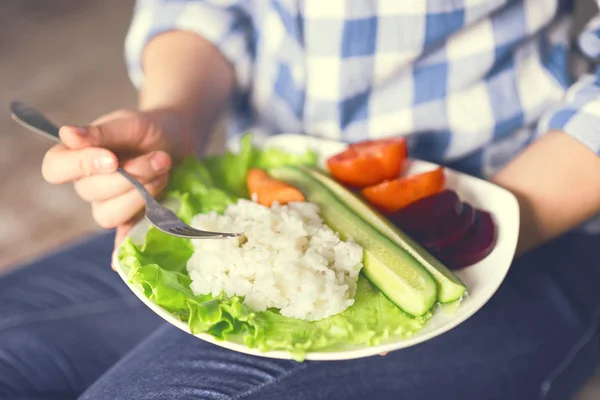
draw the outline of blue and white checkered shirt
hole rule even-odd
[[[588,73],[574,76],[567,65],[577,47],[590,59],[600,57],[600,17],[593,19],[579,38],[579,46],[571,45],[573,1],[540,0],[139,0],[126,43],[126,55],[131,78],[139,86],[143,78],[140,60],[144,45],[153,37],[167,30],[178,29],[194,31],[213,43],[235,67],[238,85],[229,117],[231,131],[234,135],[250,129],[257,135],[296,132],[349,141],[407,134],[413,156],[444,164],[475,175],[488,177],[504,165],[536,137],[552,129],[565,131],[595,151],[600,152],[600,73]]]

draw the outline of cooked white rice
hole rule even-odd
[[[263,311],[269,308],[278,308],[283,316],[307,320],[318,320],[341,312],[353,304],[358,276],[362,266],[363,249],[354,242],[340,240],[339,236],[324,224],[318,213],[318,207],[310,203],[292,203],[284,206],[274,205],[269,208],[248,200],[240,200],[237,204],[230,205],[222,216],[215,213],[196,215],[191,224],[198,229],[231,232],[243,232],[247,239],[194,240],[195,251],[186,266],[192,281],[191,287],[195,294],[219,294],[223,292],[228,296],[243,296],[245,304],[255,311]]]

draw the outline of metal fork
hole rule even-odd
[[[242,233],[229,233],[204,231],[196,229],[186,224],[177,217],[176,214],[158,202],[144,187],[137,179],[125,171],[121,167],[117,167],[117,171],[136,187],[142,196],[146,204],[145,213],[145,217],[149,223],[158,229],[170,235],[184,238],[215,239],[241,237]],[[59,135],[59,128],[41,113],[34,109],[18,101],[13,101],[10,105],[11,114],[13,119],[26,128],[56,142],[61,143]]]

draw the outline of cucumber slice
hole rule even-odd
[[[269,170],[269,174],[273,177],[293,185],[302,191],[309,201],[319,206],[321,215],[326,224],[339,233],[343,240],[350,238],[363,247],[364,256],[363,261],[364,265],[361,272],[386,296],[403,311],[412,316],[419,317],[427,314],[436,303],[437,295],[437,286],[435,281],[426,269],[422,267],[416,259],[394,241],[382,234],[353,210],[347,206],[345,200],[334,193],[327,186],[316,179],[306,170],[299,167],[286,166]]]
[[[335,195],[344,200],[345,204],[383,234],[394,241],[429,271],[436,281],[438,286],[438,290],[437,301],[441,303],[452,303],[461,299],[466,293],[466,287],[462,281],[450,270],[421,246],[387,219],[343,186],[325,174],[313,168],[304,168],[310,175],[329,188]]]

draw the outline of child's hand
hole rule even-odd
[[[119,164],[144,184],[147,190],[155,196],[165,188],[176,147],[181,147],[180,139],[183,135],[180,122],[173,114],[163,111],[142,112],[126,111],[117,111],[100,118],[87,127],[73,127],[65,126],[60,129],[60,134],[63,144],[54,145],[46,154],[42,166],[42,173],[45,180],[53,184],[73,182],[77,193],[84,200],[90,203],[95,221],[104,229],[117,228],[117,244],[129,229],[135,217],[139,215],[144,205],[143,199],[130,183],[116,171]]]

